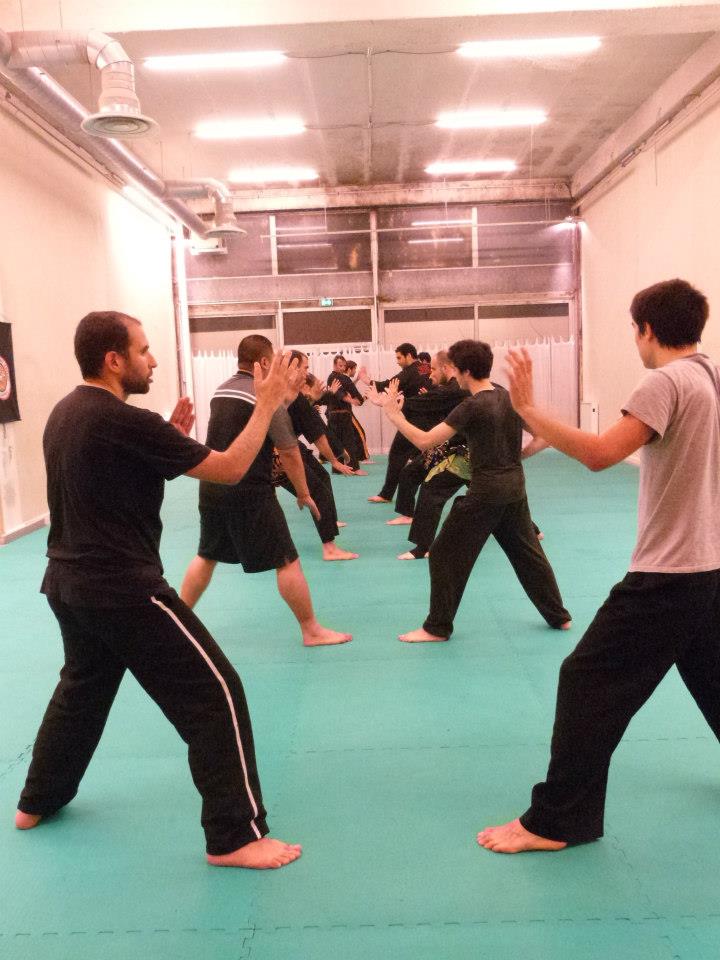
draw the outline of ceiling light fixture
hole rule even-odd
[[[475,110],[447,112],[441,113],[436,120],[436,126],[445,129],[466,129],[499,128],[522,126],[535,126],[548,120],[545,111],[538,109],[481,109]]]
[[[500,159],[496,160],[454,161],[440,161],[431,164],[425,168],[425,172],[432,175],[442,175],[488,173],[499,173],[512,172],[517,169],[517,165],[513,160]]]
[[[245,52],[232,52],[155,56],[145,59],[144,65],[147,69],[164,72],[185,71],[205,71],[239,69],[251,69],[280,64],[288,58],[280,51],[247,51]]]
[[[308,249],[329,248],[333,245],[329,242],[312,242],[308,243],[278,243],[277,245],[278,249]]]
[[[194,135],[200,139],[224,140],[231,139],[244,139],[289,136],[303,133],[306,129],[302,120],[295,117],[283,117],[277,118],[268,117],[248,119],[206,121],[199,123],[194,130]]]
[[[602,44],[601,38],[594,36],[568,37],[537,39],[496,40],[464,43],[458,47],[457,52],[461,57],[477,59],[528,58],[578,55],[596,51]]]
[[[277,166],[267,166],[269,167],[239,168],[231,171],[228,176],[229,180],[234,183],[252,184],[265,183],[294,183],[319,179],[319,173],[312,168],[307,167]]]

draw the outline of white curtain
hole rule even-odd
[[[577,426],[577,360],[575,342],[572,338],[568,340],[505,341],[492,344],[495,357],[492,379],[506,387],[505,357],[508,349],[524,347],[530,352],[533,363],[536,398],[539,405],[567,423]],[[193,375],[196,410],[196,436],[202,441],[206,436],[210,401],[217,386],[232,375],[237,368],[236,355],[230,351],[200,352],[193,355]],[[399,372],[394,351],[376,346],[339,345],[332,350],[307,348],[310,369],[317,377],[326,380],[332,368],[333,356],[340,354],[366,368],[372,379],[384,380]],[[395,431],[383,417],[380,410],[368,402],[353,410],[366,431],[370,450],[375,453],[387,452]],[[448,346],[444,344],[428,344],[417,348],[433,354]]]

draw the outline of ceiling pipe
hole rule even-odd
[[[243,230],[237,223],[234,211],[232,197],[226,185],[220,181],[213,178],[166,181],[167,192],[172,197],[197,198],[209,196],[213,200],[214,206],[214,225],[207,229],[205,237],[220,239],[247,235],[247,231]]]
[[[120,43],[99,31],[84,33],[64,31],[60,32],[27,32],[6,34],[3,59],[10,70],[26,70],[32,67],[42,67],[57,63],[65,65],[87,62],[100,70],[101,90],[98,103],[98,112],[87,116],[82,125],[84,130],[93,136],[124,139],[144,136],[158,126],[154,120],[142,114],[135,88],[134,64]],[[6,50],[7,39],[10,43],[10,52]]]
[[[4,69],[0,66],[0,75],[28,99],[29,103],[69,140],[80,147],[125,182],[142,188],[161,204],[192,232],[202,237],[208,236],[208,224],[190,210],[181,200],[168,195],[165,182],[119,141],[112,139],[103,139],[87,134],[82,127],[91,114],[59,84],[43,70],[38,67]],[[0,65],[4,63],[13,50],[11,36],[0,31]]]

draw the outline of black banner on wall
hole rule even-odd
[[[20,416],[16,386],[13,357],[11,327],[10,323],[0,321],[0,424],[20,420]]]

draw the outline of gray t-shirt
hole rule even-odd
[[[630,572],[689,573],[720,569],[720,399],[718,392],[716,367],[706,356],[699,354],[674,361],[648,373],[632,394],[622,411],[631,414],[651,428],[656,434],[640,451],[640,478],[638,512],[638,536],[630,567]]]

